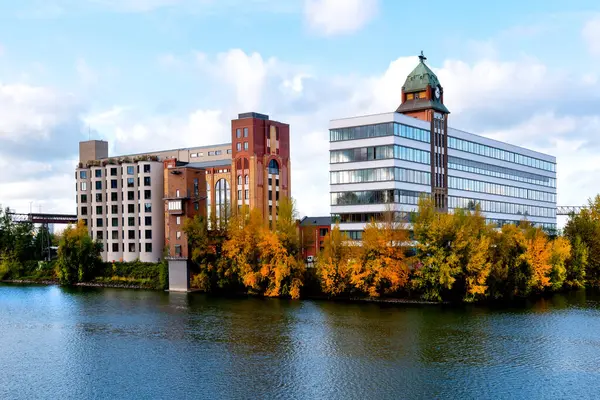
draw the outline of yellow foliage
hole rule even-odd
[[[342,234],[337,224],[324,239],[324,247],[317,259],[316,267],[321,283],[321,287],[324,293],[334,297],[347,291],[350,277],[350,268],[349,261],[352,257],[352,248],[345,243],[346,239]]]
[[[540,229],[535,229],[527,241],[527,250],[525,253],[525,258],[530,265],[531,271],[529,286],[534,289],[541,290],[550,285],[550,274],[552,267],[550,260],[552,253],[552,245],[548,240],[547,236]]]

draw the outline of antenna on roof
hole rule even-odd
[[[422,50],[421,49],[421,54],[418,56],[420,60],[421,63],[425,63],[423,62],[427,59],[424,55]]]

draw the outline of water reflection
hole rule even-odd
[[[509,308],[470,306],[455,308],[432,306],[395,306],[308,301],[296,302],[270,299],[218,298],[202,295],[108,289],[0,286],[0,371],[0,398],[112,398],[305,399],[492,398],[594,398],[600,373],[600,296],[582,291],[540,299]]]

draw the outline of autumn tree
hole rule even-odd
[[[279,240],[290,255],[297,257],[299,253],[300,248],[298,231],[298,227],[296,222],[297,218],[297,212],[294,199],[288,197],[283,197],[279,200],[277,221],[275,225],[277,234]]]
[[[564,286],[567,276],[566,263],[570,256],[572,248],[570,242],[565,238],[561,236],[557,236],[551,243],[551,250],[550,263],[552,268],[550,272],[550,282],[553,290],[560,290]]]
[[[276,232],[263,228],[260,233],[260,240],[258,244],[258,249],[260,253],[261,266],[260,269],[260,281],[264,288],[264,295],[270,297],[289,296],[297,300],[300,296],[300,289],[303,283],[304,264],[288,251],[284,243]]]
[[[564,229],[564,234],[569,240],[575,252],[579,250],[579,256],[583,255],[582,247],[585,247],[587,252],[587,260],[585,272],[586,282],[592,286],[600,286],[600,194],[593,199],[588,200],[588,206],[576,214],[571,215]],[[576,251],[575,243],[578,236],[583,246],[580,245]]]
[[[413,266],[413,273],[412,282],[413,286],[422,292],[422,296],[425,300],[442,301],[443,292],[451,290],[453,285],[461,271],[460,257],[452,248],[452,244],[455,237],[454,219],[451,214],[440,212],[436,208],[432,198],[424,197],[419,200],[419,212],[414,221],[413,226],[417,252]]]
[[[527,242],[527,248],[524,257],[529,266],[528,270],[529,274],[528,291],[531,290],[541,291],[545,288],[551,285],[550,276],[552,269],[551,261],[552,251],[552,245],[549,241],[547,236],[540,228],[531,228],[526,232]]]
[[[382,214],[382,221],[378,222],[374,221],[370,222],[365,228],[363,235],[362,245],[356,249],[360,254],[350,265],[350,282],[355,289],[364,294],[374,297],[395,293],[407,283],[409,272],[405,257],[405,251],[408,241],[408,234],[406,228],[396,221],[394,211],[388,210]]]
[[[527,260],[526,253],[528,249],[528,243],[523,230],[512,224],[502,226],[501,231],[494,235],[492,250],[492,266],[488,282],[488,294],[493,298],[511,298],[515,296],[526,296],[529,292],[529,286],[530,266]]]
[[[324,293],[330,296],[338,296],[347,292],[349,288],[350,272],[349,263],[353,256],[353,249],[348,243],[348,239],[341,232],[338,224],[325,236],[323,243],[323,249],[318,256],[316,264],[316,271],[321,283],[321,288]]]
[[[58,256],[56,266],[56,271],[60,282],[64,284],[71,284],[86,281],[94,277],[101,265],[101,260],[100,256],[102,249],[101,243],[93,241],[90,237],[86,226],[81,219],[74,227],[69,225],[63,232],[59,243]]]

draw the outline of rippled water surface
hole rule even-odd
[[[600,398],[600,296],[580,292],[510,309],[491,309],[482,307],[394,306],[303,301],[213,298],[198,294],[168,294],[163,292],[0,285],[0,399],[185,399],[367,399],[452,398],[463,399],[506,398]]]

